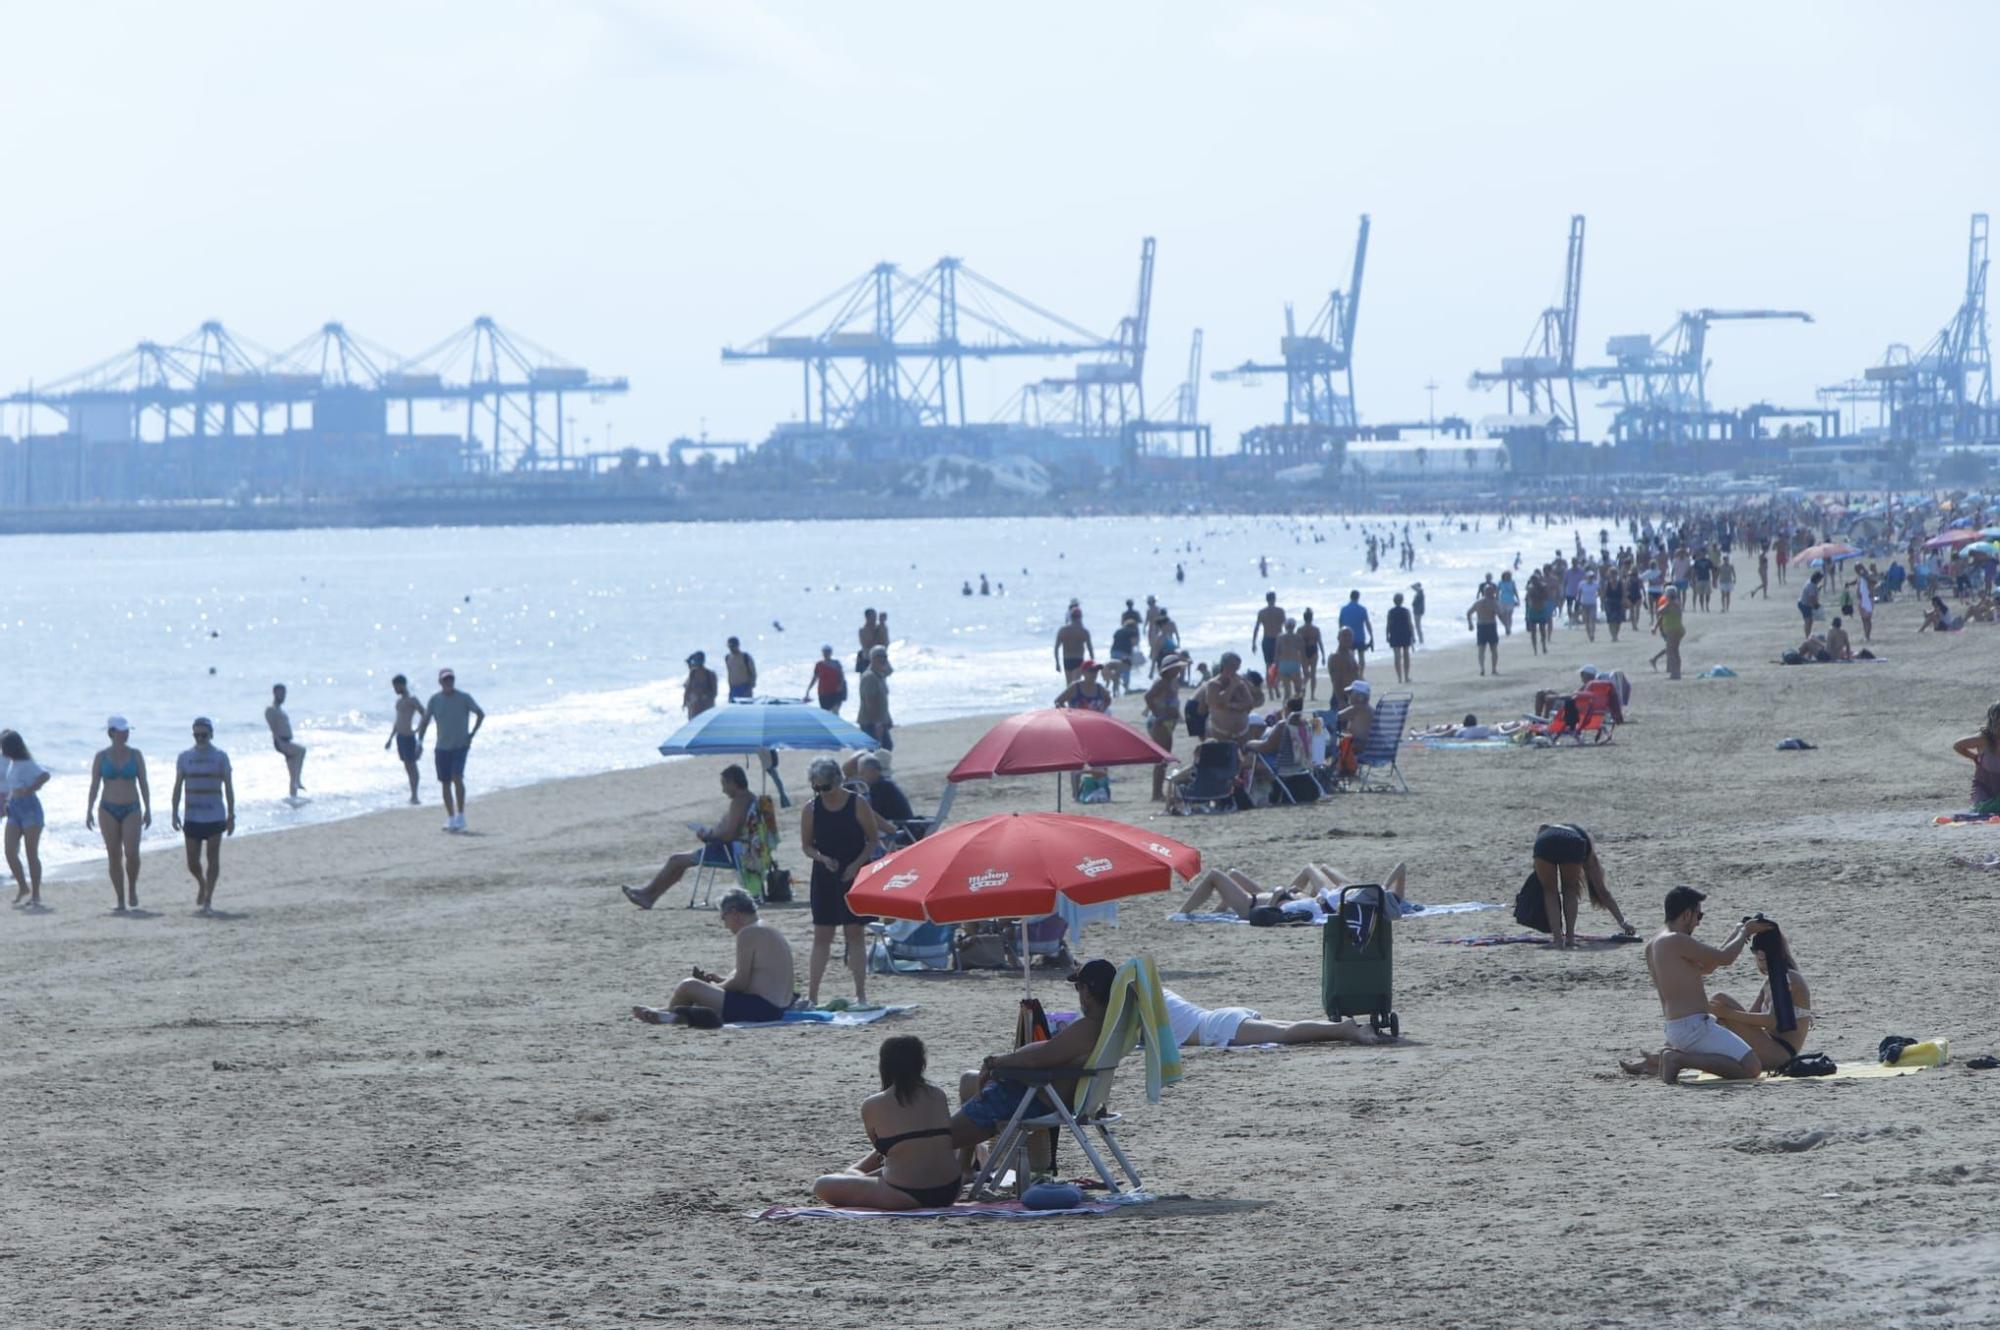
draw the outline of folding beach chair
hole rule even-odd
[[[1299,754],[1294,738],[1295,732],[1291,726],[1287,726],[1277,752],[1272,754],[1255,754],[1259,763],[1272,779],[1273,787],[1271,802],[1295,805],[1302,802],[1312,802],[1332,792],[1316,773],[1309,754]]]
[[[1586,691],[1574,695],[1563,708],[1559,709],[1540,732],[1554,741],[1568,736],[1579,747],[1589,735],[1593,743],[1609,743],[1613,725],[1601,699],[1596,695]],[[1570,719],[1573,710],[1575,719]]]
[[[1367,746],[1356,755],[1355,791],[1360,792],[1386,792],[1407,794],[1409,790],[1398,765],[1399,751],[1407,728],[1412,695],[1385,696],[1373,706],[1374,719]]]
[[[1241,754],[1237,744],[1230,740],[1205,741],[1196,748],[1193,760],[1194,777],[1180,794],[1182,804],[1191,810],[1206,808],[1212,811],[1228,811],[1234,807],[1234,800],[1241,767]]]
[[[740,881],[740,868],[745,855],[745,847],[736,841],[723,844],[704,842],[688,904],[689,909],[710,907],[713,887],[718,876],[727,873],[733,879]]]
[[[960,970],[958,952],[958,930],[957,925],[896,921],[870,923],[869,969],[879,974]]]
[[[1018,926],[1010,927],[1006,934],[1006,951],[1009,968],[1017,968],[1040,961],[1049,961],[1066,970],[1074,965],[1067,943],[1069,924],[1061,915],[1052,914],[1027,920],[1024,928]],[[1022,955],[1023,933],[1025,933],[1026,956]]]
[[[1142,1184],[1134,1166],[1111,1132],[1123,1119],[1105,1108],[1115,1074],[1122,1060],[1138,1046],[1141,1030],[1140,1004],[1130,977],[1138,963],[1128,960],[1113,983],[1112,999],[1097,1045],[1081,1068],[1041,1069],[1006,1069],[1003,1078],[1031,1087],[993,1143],[968,1193],[973,1200],[993,1195],[1011,1169],[1021,1190],[1028,1175],[1026,1152],[1031,1132],[1068,1132],[1106,1187],[1117,1194],[1137,1190]],[[1092,1133],[1106,1146],[1130,1185],[1116,1177],[1092,1141]],[[1073,1106],[1054,1090],[1053,1082],[1074,1078]]]

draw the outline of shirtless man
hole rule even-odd
[[[1837,616],[1833,618],[1831,626],[1825,637],[1825,647],[1833,661],[1851,661],[1854,657],[1849,635],[1843,626],[1843,619]]]
[[[682,981],[661,1008],[635,1006],[631,1012],[636,1019],[655,1024],[685,1023],[698,1028],[715,1028],[727,1023],[779,1021],[797,997],[792,950],[782,934],[759,919],[757,901],[739,887],[724,893],[718,907],[719,919],[735,937],[735,967],[727,977],[695,968],[691,978]]]
[[[672,855],[646,886],[641,888],[623,887],[620,891],[636,906],[647,911],[685,875],[707,861],[713,863],[724,862],[730,846],[744,839],[753,809],[753,801],[744,768],[732,763],[720,773],[720,788],[729,802],[721,820],[713,825],[697,825],[692,828],[699,842],[698,848]]]
[[[1313,610],[1308,607],[1302,611],[1298,633],[1302,660],[1309,698],[1317,699],[1318,666],[1325,654],[1323,634],[1313,618]]]
[[[1267,592],[1264,606],[1255,616],[1251,646],[1254,652],[1261,647],[1264,663],[1268,668],[1276,661],[1276,638],[1283,629],[1286,621],[1286,613],[1277,603],[1275,592]]]
[[[302,782],[302,770],[307,750],[294,740],[292,727],[283,705],[287,696],[286,686],[281,683],[274,685],[272,690],[273,702],[265,711],[265,718],[270,729],[275,750],[282,755],[288,768],[289,788],[288,798],[296,801],[304,789]]]
[[[684,683],[683,706],[685,713],[690,720],[713,708],[716,703],[718,688],[717,675],[705,665],[705,652],[697,651],[687,657],[688,674]]]
[[[1730,1080],[1753,1079],[1764,1070],[1748,1043],[1722,1026],[1711,1012],[1704,981],[1707,974],[1733,963],[1751,937],[1773,927],[1767,921],[1747,920],[1733,931],[1720,949],[1696,941],[1692,935],[1704,915],[1701,906],[1706,894],[1690,886],[1677,886],[1665,896],[1666,927],[1646,946],[1646,958],[1665,1016],[1665,1045],[1658,1057],[1660,1079],[1672,1085],[1684,1069],[1691,1068]],[[1628,1071],[1645,1068],[1643,1061],[1624,1064]]]
[[[385,750],[394,745],[405,768],[410,788],[410,804],[420,804],[419,794],[420,776],[418,764],[421,752],[415,736],[416,719],[423,711],[422,703],[409,692],[406,676],[397,673],[391,681],[396,700],[394,718],[390,735],[385,741]]]
[[[729,696],[731,701],[748,700],[753,697],[757,674],[754,657],[741,649],[739,639],[732,636],[726,640],[725,670],[728,678]]]
[[[1499,606],[1496,592],[1486,592],[1479,597],[1468,610],[1466,617],[1468,628],[1476,628],[1476,651],[1482,677],[1487,674],[1487,659],[1490,651],[1493,675],[1498,675]]]
[[[1094,654],[1091,636],[1083,624],[1081,608],[1071,608],[1065,623],[1057,631],[1054,642],[1055,663],[1067,683],[1074,683],[1081,675],[1083,663]]]
[[[1335,709],[1345,706],[1349,690],[1354,682],[1362,677],[1363,667],[1350,629],[1343,627],[1338,630],[1335,650],[1327,660],[1330,691],[1329,699]]]
[[[1240,741],[1246,734],[1249,714],[1262,703],[1262,692],[1251,677],[1241,671],[1242,659],[1235,653],[1226,651],[1220,659],[1217,671],[1201,688],[1200,695],[1207,714],[1207,735],[1208,739]]]
[[[887,636],[875,610],[867,607],[864,611],[864,620],[857,633],[858,647],[855,670],[857,674],[868,669],[869,654],[873,647],[879,645],[887,647]]]
[[[961,1170],[970,1176],[976,1146],[1001,1134],[1023,1099],[1036,1090],[1026,1082],[1006,1079],[1004,1073],[1011,1069],[1038,1070],[1080,1068],[1097,1047],[1117,970],[1107,959],[1090,959],[1068,977],[1078,997],[1079,1016],[1048,1039],[1030,1042],[1009,1052],[985,1057],[978,1072],[968,1071],[960,1079],[961,1108],[950,1120],[953,1146],[961,1151]],[[1029,1135],[1030,1167],[1047,1167],[1050,1133],[1035,1132]],[[1051,1081],[1051,1088],[1067,1101],[1074,1090],[1074,1078]]]
[[[1296,621],[1287,618],[1277,639],[1274,659],[1280,696],[1284,700],[1303,696],[1304,670],[1300,637]]]

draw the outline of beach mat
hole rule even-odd
[[[1546,933],[1521,933],[1477,935],[1457,938],[1425,939],[1439,945],[1482,947],[1522,944],[1536,944],[1549,945],[1552,941]],[[1577,940],[1580,944],[1613,945],[1642,942],[1643,938],[1627,934],[1606,935],[1578,933]]]
[[[1427,749],[1446,750],[1477,750],[1500,751],[1526,746],[1505,738],[1466,740],[1435,736],[1430,736],[1412,741]]]
[[[1402,915],[1398,922],[1410,919],[1420,919],[1431,916],[1468,913],[1502,908],[1499,904],[1487,902],[1460,902],[1440,905],[1423,905]],[[1167,916],[1168,922],[1240,925],[1248,926],[1248,921],[1228,912],[1203,911],[1192,913],[1172,913]],[[1323,924],[1326,918],[1322,917],[1314,922]]]
[[[1959,827],[2000,825],[2000,814],[1983,814],[1967,811],[1945,813],[1934,816],[1931,820],[1931,825],[1942,827]]]
[[[1791,1077],[1766,1074],[1753,1080],[1728,1080],[1703,1072],[1681,1083],[1692,1086],[1713,1087],[1746,1086],[1777,1083],[1807,1083],[1833,1081],[1885,1079],[1911,1075],[1931,1069],[1930,1065],[1898,1066],[1871,1062],[1842,1064],[1833,1075],[1821,1077]]]
[[[730,1023],[721,1028],[737,1030],[774,1028],[789,1025],[828,1026],[844,1027],[866,1025],[887,1017],[905,1014],[917,1009],[915,1004],[902,1005],[888,1005],[869,1009],[834,1011],[799,1009],[787,1010],[779,1021]]]
[[[1088,1198],[1076,1207],[1060,1210],[1036,1210],[1027,1208],[1017,1200],[995,1201],[962,1201],[948,1207],[934,1207],[895,1211],[856,1209],[816,1205],[804,1206],[775,1206],[748,1214],[749,1218],[761,1220],[862,1219],[1031,1219],[1107,1214],[1152,1201],[1151,1194],[1131,1191],[1122,1195]]]

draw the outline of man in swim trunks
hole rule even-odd
[[[184,833],[188,869],[197,882],[197,911],[208,915],[219,876],[219,853],[222,836],[234,834],[234,779],[227,753],[212,744],[213,724],[207,717],[196,717],[191,726],[194,745],[177,757],[175,784],[170,804],[173,828]],[[202,865],[202,849],[207,848],[207,868]],[[185,792],[185,820],[182,800]]]
[[[735,937],[735,967],[727,977],[695,968],[691,977],[680,982],[662,1008],[635,1006],[631,1012],[636,1019],[653,1024],[685,1023],[710,1029],[727,1023],[779,1021],[797,997],[793,956],[788,942],[778,930],[760,921],[757,901],[741,888],[732,888],[723,895],[718,906],[718,918]]]
[[[273,701],[264,714],[272,735],[274,748],[285,760],[288,769],[289,789],[288,798],[297,799],[303,790],[302,770],[307,750],[295,741],[291,724],[283,706],[287,696],[286,685],[274,684],[272,691]]]
[[[1304,670],[1308,697],[1317,700],[1318,665],[1325,653],[1323,634],[1313,617],[1313,610],[1309,607],[1302,611],[1298,631],[1300,654]]]
[[[1662,1081],[1675,1084],[1682,1069],[1693,1068],[1729,1080],[1753,1079],[1764,1069],[1748,1043],[1722,1026],[1711,1012],[1704,976],[1735,961],[1750,938],[1773,927],[1766,921],[1751,919],[1738,926],[1720,948],[1707,946],[1691,936],[1702,919],[1705,894],[1690,886],[1677,886],[1667,893],[1664,906],[1666,926],[1646,947],[1646,962],[1656,987],[1665,1019],[1665,1045],[1657,1060]]]
[[[1275,592],[1266,591],[1266,604],[1257,613],[1253,624],[1252,649],[1257,650],[1261,647],[1263,659],[1267,667],[1274,663],[1276,656],[1276,637],[1282,630],[1286,620],[1285,610],[1278,606]]]
[[[446,667],[438,672],[439,689],[426,703],[416,737],[420,746],[431,725],[436,724],[437,732],[433,753],[435,769],[448,816],[444,831],[464,832],[466,798],[464,775],[470,745],[487,717],[471,695],[456,688],[454,671]]]
[[[974,1148],[998,1135],[1033,1089],[1029,1084],[1004,1078],[1009,1069],[1045,1069],[1080,1068],[1095,1050],[1100,1036],[1117,968],[1102,958],[1087,961],[1068,977],[1077,994],[1081,1014],[1047,1040],[1033,1041],[1006,1053],[985,1057],[979,1070],[963,1073],[960,1084],[961,1109],[951,1118],[952,1144],[961,1151],[961,1169],[970,1177]],[[1046,1167],[1048,1146],[1044,1132],[1031,1135],[1029,1152],[1032,1167]],[[1074,1078],[1054,1080],[1051,1087],[1068,1102],[1074,1090]]]
[[[422,752],[415,734],[415,719],[423,712],[422,704],[409,692],[406,676],[399,673],[391,681],[396,700],[391,733],[384,746],[385,750],[394,745],[405,768],[410,788],[410,804],[420,804],[419,794],[420,776],[418,762]]]
[[[1080,676],[1084,661],[1093,655],[1092,638],[1084,626],[1081,608],[1071,607],[1066,622],[1057,630],[1054,643],[1055,663],[1064,677],[1066,684],[1075,682]]]
[[[1476,650],[1481,676],[1487,675],[1487,660],[1490,652],[1493,674],[1498,675],[1499,609],[1497,592],[1483,592],[1468,610],[1466,617],[1469,630],[1476,627]]]
[[[1296,621],[1287,619],[1276,641],[1274,661],[1280,698],[1286,700],[1304,696],[1304,677],[1301,641]]]
[[[726,640],[725,668],[728,680],[730,701],[748,700],[753,697],[757,674],[754,658],[742,650],[738,638],[732,636]]]

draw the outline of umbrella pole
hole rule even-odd
[[[1024,993],[1024,1001],[1032,997],[1031,967],[1032,959],[1029,951],[1028,928],[1028,920],[1025,916],[1020,920],[1021,940],[1021,952],[1023,967]]]
[[[1062,773],[1056,773],[1055,778],[1056,800],[1056,810],[1059,814],[1062,810]]]

